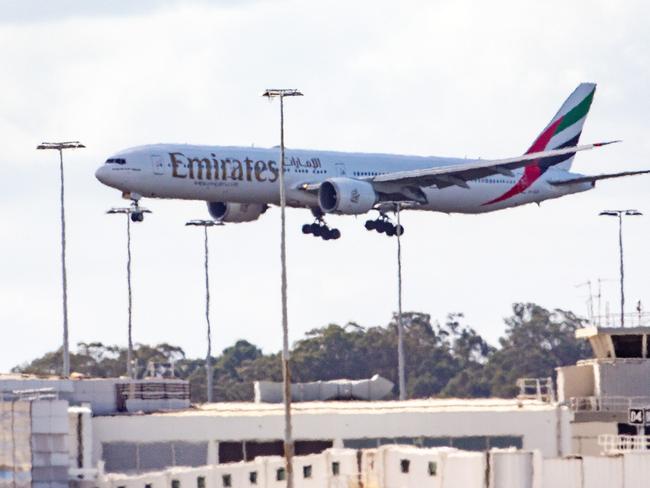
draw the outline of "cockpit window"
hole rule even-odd
[[[126,164],[126,160],[123,158],[111,158],[106,160],[106,164],[118,164],[122,165]]]

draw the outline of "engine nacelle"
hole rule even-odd
[[[336,177],[325,181],[320,186],[318,196],[319,204],[322,211],[326,213],[333,213],[348,214],[352,215],[365,213],[372,209],[377,200],[377,195],[371,183],[346,177]]]
[[[207,202],[209,212],[212,218],[220,222],[238,223],[254,221],[258,219],[262,213],[266,211],[268,207],[262,204],[248,204],[224,202]]]

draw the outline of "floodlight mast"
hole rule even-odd
[[[62,376],[67,378],[70,374],[69,339],[68,322],[67,289],[66,252],[66,232],[64,202],[64,180],[63,149],[70,149],[85,148],[85,146],[77,141],[66,141],[64,142],[43,142],[37,146],[36,150],[58,150],[59,154],[60,182],[60,209],[61,231],[61,256],[62,278],[63,332],[63,355]]]
[[[128,339],[127,362],[127,374],[130,379],[135,379],[135,373],[133,367],[133,353],[132,330],[132,296],[131,273],[131,220],[140,221],[139,217],[146,213],[152,213],[148,209],[138,206],[134,203],[131,207],[122,207],[112,208],[105,213],[110,214],[122,214],[126,216],[127,244],[127,279],[128,301]]]
[[[398,281],[398,314],[397,319],[398,341],[398,368],[399,390],[399,399],[402,401],[407,399],[405,373],[404,344],[404,334],[402,316],[402,278],[401,255],[401,244],[400,237],[402,233],[400,219],[401,204],[396,202],[396,208],[397,230],[396,234],[397,238]]]
[[[600,212],[599,216],[608,216],[617,217],[619,225],[619,255],[620,277],[620,327],[624,327],[624,308],[625,304],[624,283],[623,235],[622,232],[623,216],[642,216],[642,213],[635,209],[625,209],[621,210],[607,210]]]
[[[213,403],[213,377],[211,353],[211,334],[210,311],[209,273],[208,248],[208,228],[217,225],[224,225],[223,223],[210,220],[194,220],[186,222],[185,226],[201,226],[204,230],[204,265],[205,277],[206,299],[206,305],[205,312],[207,327],[207,337],[206,372],[207,403]]]
[[[304,96],[298,89],[267,89],[262,95],[270,99],[280,98],[280,138],[281,158],[279,176],[281,220],[281,290],[283,342],[282,362],[283,382],[283,395],[285,415],[285,430],[284,447],[287,488],[293,488],[293,466],[292,461],[294,449],[292,436],[291,413],[291,381],[289,363],[289,352],[287,306],[287,284],[286,261],[286,238],[285,234],[286,220],[285,216],[286,200],[285,177],[284,116],[284,97],[293,96]]]

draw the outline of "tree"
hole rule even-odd
[[[591,351],[586,341],[578,341],[575,337],[575,331],[584,325],[584,321],[571,312],[558,309],[551,311],[532,303],[515,303],[513,307],[513,316],[506,319],[506,336],[500,339],[500,347],[491,356],[484,371],[485,380],[490,386],[492,396],[511,397],[516,394],[516,380],[520,377],[555,377],[555,367],[575,364],[578,360],[590,357]]]
[[[571,364],[590,355],[588,344],[575,340],[575,330],[583,325],[583,321],[570,312],[561,310],[550,311],[531,303],[513,305],[513,316],[505,319],[506,330],[497,348],[492,347],[471,327],[463,322],[464,316],[459,313],[449,314],[443,324],[432,324],[430,315],[417,312],[407,312],[402,315],[406,356],[407,391],[410,398],[427,398],[432,396],[461,397],[512,396],[516,394],[516,381],[520,376],[545,377],[554,375],[556,367]],[[352,322],[342,326],[332,324],[310,331],[294,345],[291,360],[293,382],[326,381],[336,379],[364,379],[379,374],[397,384],[397,321],[394,315],[388,326],[362,327]],[[263,354],[259,347],[240,339],[213,360],[215,398],[219,401],[253,401],[253,383],[258,380],[282,381],[280,353]],[[165,343],[153,346],[136,344],[135,355],[139,365],[138,377],[145,375],[147,362],[174,363],[175,376],[189,380],[193,402],[200,402],[207,398],[204,359],[187,358],[181,348]],[[77,352],[71,355],[72,370],[93,377],[113,377],[126,375],[126,349],[96,342],[78,344]],[[13,369],[17,372],[41,374],[59,374],[62,362],[60,349]],[[392,396],[397,397],[396,386]]]

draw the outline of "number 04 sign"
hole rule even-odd
[[[650,408],[628,408],[628,424],[633,425],[650,425]]]

